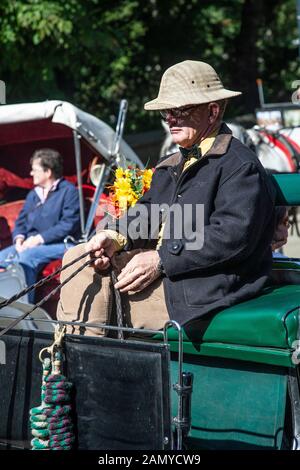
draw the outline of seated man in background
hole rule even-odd
[[[36,282],[37,275],[48,262],[62,257],[65,251],[64,239],[68,234],[76,237],[79,233],[80,225],[78,192],[74,186],[63,178],[63,158],[57,151],[50,149],[41,149],[34,152],[30,162],[32,167],[31,174],[35,188],[28,193],[23,207],[16,221],[13,237],[14,244],[0,251],[0,264],[6,263],[13,260],[19,263],[24,269],[27,285],[31,285]],[[29,301],[34,302],[34,291],[29,294]]]
[[[300,263],[297,259],[293,258],[291,264],[287,270],[279,263],[287,261],[288,262],[292,260],[282,252],[282,248],[288,241],[288,230],[290,226],[288,209],[283,206],[276,208],[277,223],[272,242],[273,259],[279,262],[272,271],[271,279],[271,284],[277,284],[281,285],[286,284],[293,284],[300,285],[300,271],[298,267]],[[279,250],[281,251],[274,251]]]
[[[275,252],[275,250],[279,250],[281,248],[287,243],[288,239],[288,230],[290,226],[289,221],[289,217],[288,210],[285,206],[281,206],[276,208],[276,226],[272,242],[272,248],[273,256],[277,257],[280,256],[280,252]]]

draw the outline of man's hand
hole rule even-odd
[[[95,250],[91,257],[95,258],[94,265],[95,268],[100,271],[108,269],[110,265],[110,259],[116,251],[117,249],[116,245],[113,239],[111,238],[104,231],[97,234],[87,243],[85,248],[86,252],[91,250]]]
[[[122,270],[118,277],[118,281],[114,286],[122,292],[139,292],[143,290],[160,276],[160,273],[158,269],[159,257],[157,250],[148,250],[135,255]]]

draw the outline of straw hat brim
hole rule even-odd
[[[229,90],[222,88],[223,89],[209,91],[209,92],[200,91],[197,93],[185,94],[179,93],[173,96],[169,96],[168,100],[165,100],[158,96],[157,98],[146,103],[145,102],[144,109],[147,110],[158,110],[175,108],[190,105],[199,104],[204,104],[220,100],[232,98],[241,95],[241,92],[237,91]]]

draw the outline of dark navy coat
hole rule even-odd
[[[144,221],[149,227],[149,240],[132,239],[123,219],[119,221],[118,230],[128,238],[128,249],[151,246],[151,239],[158,235],[155,227],[151,227],[150,206],[154,204],[204,204],[204,242],[202,247],[196,251],[187,249],[187,240],[183,237],[177,239],[175,226],[178,221],[170,218],[170,239],[163,239],[159,252],[165,270],[164,287],[167,306],[171,318],[183,324],[201,317],[206,314],[234,304],[257,295],[267,283],[272,261],[271,243],[275,225],[275,190],[268,176],[255,154],[232,135],[224,123],[211,149],[182,173],[184,158],[180,152],[174,154],[161,160],[156,167],[150,190],[140,199],[139,204],[147,208],[148,220]],[[133,223],[136,217],[136,207],[128,210],[127,219]]]

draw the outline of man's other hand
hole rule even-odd
[[[94,267],[98,270],[102,271],[107,269],[110,265],[110,259],[116,251],[116,245],[113,239],[111,238],[103,231],[93,236],[89,242],[88,241],[85,248],[86,252],[88,252],[94,249],[94,253],[90,255],[94,260]]]
[[[139,292],[143,290],[160,276],[160,273],[158,269],[159,257],[157,250],[148,250],[137,254],[132,258],[122,270],[118,277],[118,281],[114,286],[122,292]]]

